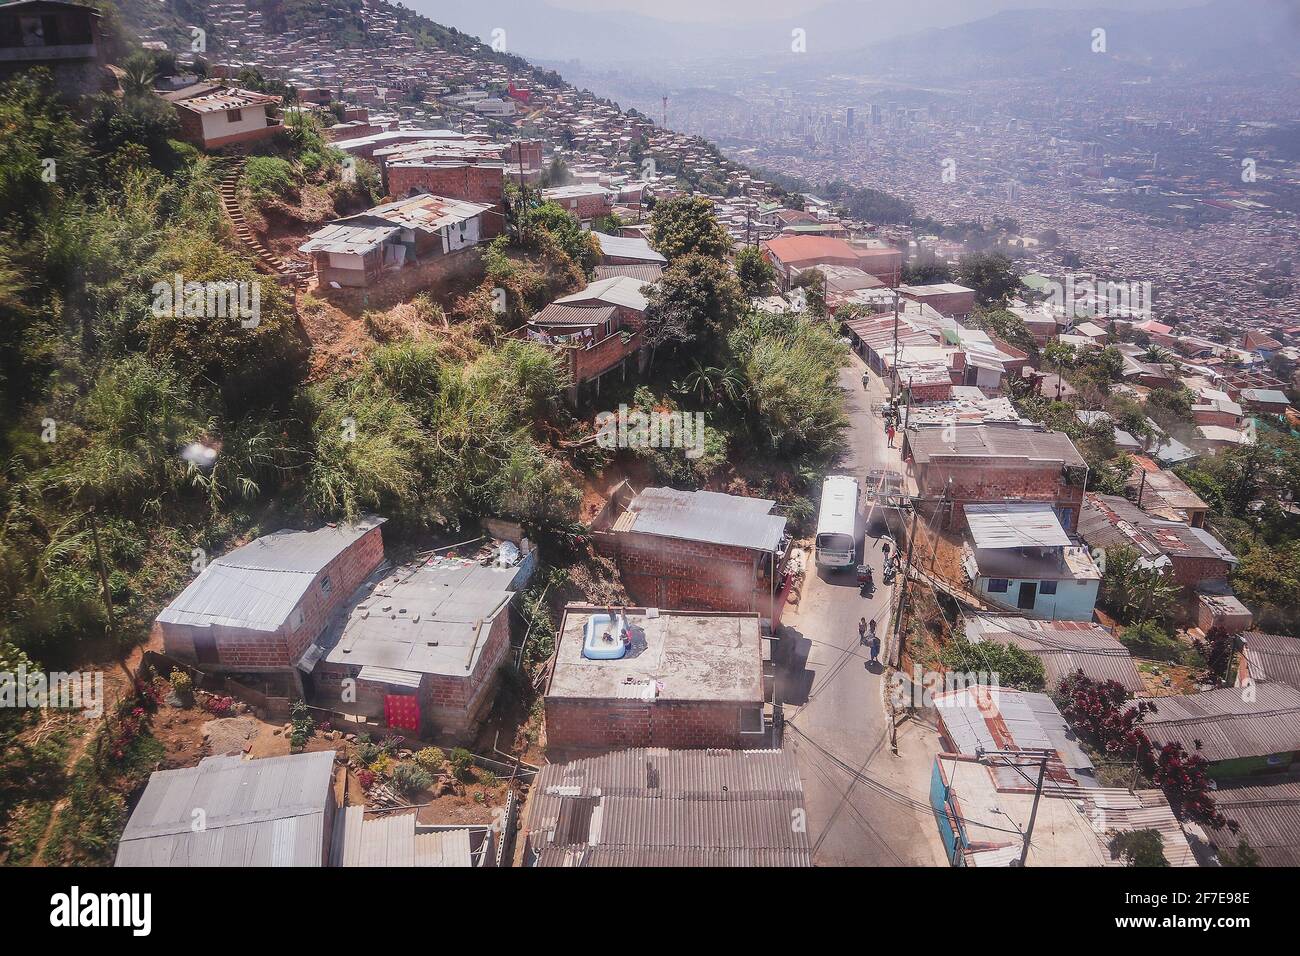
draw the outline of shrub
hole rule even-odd
[[[387,753],[382,753],[369,764],[368,769],[377,777],[384,777],[391,771],[393,764],[392,758]]]
[[[1127,867],[1166,867],[1170,865],[1163,852],[1163,842],[1159,832],[1155,828],[1117,833],[1111,838],[1110,847],[1113,856],[1122,858]]]
[[[398,793],[405,797],[410,798],[430,787],[433,781],[433,777],[428,771],[413,763],[400,763],[393,769],[392,778],[393,783]]]
[[[421,768],[431,773],[440,773],[446,761],[446,754],[438,747],[426,747],[416,753],[414,758],[417,765]]]
[[[474,779],[474,763],[473,756],[468,750],[459,747],[452,750],[449,758],[453,773],[459,780],[466,781]]]
[[[247,161],[244,171],[244,183],[253,197],[259,201],[271,198],[289,198],[295,195],[297,190],[297,180],[292,165],[286,160],[275,157],[252,157]]]
[[[193,701],[193,681],[191,675],[187,672],[178,668],[173,671],[170,676],[170,684],[175,695],[181,701],[183,706],[189,706]]]

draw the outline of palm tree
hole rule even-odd
[[[745,393],[745,380],[739,368],[729,364],[723,367],[713,366],[706,366],[696,359],[691,370],[682,382],[676,384],[677,391],[693,393],[705,404],[716,405],[724,401],[736,406],[743,401]]]
[[[148,54],[142,52],[133,54],[125,59],[122,65],[123,73],[122,84],[124,92],[129,96],[136,95],[141,95],[151,92],[157,76],[157,70],[154,59]]]

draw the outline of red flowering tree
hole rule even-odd
[[[1115,681],[1096,681],[1078,671],[1060,682],[1058,692],[1062,713],[1080,735],[1097,749],[1111,758],[1128,759],[1149,745],[1138,725],[1148,712],[1156,712],[1156,705],[1145,701],[1130,706],[1124,686]]]
[[[1214,829],[1226,828],[1235,833],[1239,825],[1219,812],[1211,794],[1207,760],[1198,752],[1188,753],[1180,742],[1169,742],[1157,751],[1139,726],[1147,713],[1158,713],[1156,704],[1149,701],[1130,702],[1123,686],[1114,681],[1095,681],[1079,671],[1059,682],[1057,695],[1062,713],[1081,738],[1109,757],[1124,759],[1135,757],[1142,772],[1164,791],[1172,809],[1181,818],[1190,819]],[[1195,751],[1200,751],[1201,741],[1193,741]]]

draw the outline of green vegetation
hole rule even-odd
[[[1014,645],[991,641],[971,642],[963,638],[957,638],[944,645],[941,655],[942,664],[951,671],[961,673],[989,674],[995,685],[1029,691],[1041,691],[1047,682],[1043,662],[1037,657]]]
[[[1127,867],[1166,867],[1170,865],[1163,852],[1163,840],[1158,830],[1152,829],[1118,832],[1110,839],[1110,848],[1113,856],[1121,858]]]

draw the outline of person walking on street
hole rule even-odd
[[[895,428],[892,422],[887,426],[886,431],[888,442],[888,447],[894,448]]]
[[[869,639],[870,653],[870,662],[873,666],[878,662],[878,658],[881,644],[880,639],[875,631],[873,620]]]
[[[860,620],[858,627],[860,643],[865,643],[867,638],[868,626],[867,620],[863,616]],[[874,634],[874,620],[872,623],[872,631]]]

